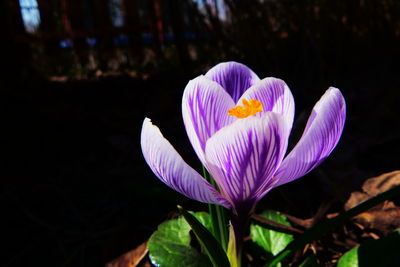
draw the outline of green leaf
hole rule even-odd
[[[347,252],[339,259],[338,266],[354,267],[358,267],[359,266],[358,261],[358,250],[359,246],[357,246]]]
[[[214,266],[223,267],[230,267],[229,261],[221,245],[214,237],[207,228],[200,223],[198,219],[188,212],[181,207],[179,205],[178,208],[187,222],[190,226],[198,239],[203,248],[206,252]],[[180,266],[185,266],[181,264]]]
[[[253,242],[254,242],[261,247],[270,255],[277,255],[281,251],[293,240],[293,236],[289,234],[284,233],[265,228],[260,225],[256,224],[251,224],[250,229],[250,236]],[[273,221],[280,223],[284,225],[290,226],[290,224],[285,216],[278,212],[274,211],[265,211],[260,216]]]
[[[319,267],[319,265],[314,255],[312,255],[308,257],[298,266],[301,267]]]
[[[183,217],[179,217],[179,218],[167,221],[159,225],[157,231],[154,232],[150,238],[148,244],[150,259],[154,265],[162,267],[168,267],[185,266],[194,267],[211,266],[211,264],[207,257],[190,246],[190,240],[191,242],[190,233],[191,227],[185,220]],[[208,214],[200,212],[198,213],[194,213],[195,216],[201,218],[201,221],[210,223]]]
[[[212,228],[211,217],[208,213],[204,212],[197,212],[187,211],[191,214],[196,217],[198,221],[200,221],[202,225],[208,229],[210,232]],[[189,227],[190,229],[190,225],[188,225]],[[184,219],[183,216],[182,219]]]
[[[400,266],[400,255],[399,251],[400,237],[400,229],[390,234],[386,237],[378,240],[371,241],[361,245],[357,246],[344,254],[340,259],[337,266],[340,267],[370,267],[374,266],[385,267],[395,267]]]

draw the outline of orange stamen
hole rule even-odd
[[[235,107],[228,110],[228,115],[234,116],[238,118],[246,118],[253,115],[257,114],[258,112],[262,112],[262,103],[255,99],[248,100],[244,99],[242,101],[243,105],[238,105]]]

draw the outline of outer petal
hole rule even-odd
[[[271,77],[262,80],[258,82],[248,89],[242,96],[238,102],[240,104],[242,99],[256,99],[260,101],[263,105],[263,111],[272,111],[283,115],[289,126],[291,128],[293,123],[295,108],[293,96],[288,86],[283,80]],[[259,116],[263,113],[259,113]]]
[[[243,64],[235,62],[224,62],[226,63],[221,63],[215,66],[208,71],[205,76],[210,79],[220,84],[228,93],[233,99],[235,103],[248,88],[254,84],[259,81],[258,76],[249,68]]]
[[[203,76],[200,76],[189,82],[185,89],[182,102],[182,110],[183,118],[187,133],[193,147],[204,166],[205,162],[205,157],[204,153],[206,142],[212,135],[223,127],[231,123],[236,118],[228,115],[228,110],[235,105],[232,99],[229,95],[219,84],[208,79]]]
[[[146,118],[143,123],[141,137],[141,145],[143,154],[146,161],[156,176],[168,186],[188,197],[202,202],[223,205],[227,207],[229,205],[209,183],[204,179],[193,169],[186,163],[172,146],[162,135],[158,127],[154,126],[148,118]]]
[[[276,186],[284,184],[305,175],[321,163],[331,152],[339,141],[344,125],[346,114],[346,108],[345,101],[340,91],[336,88],[330,87],[316,104],[309,118],[303,134],[300,140],[294,148],[285,159],[276,174],[277,182]]]
[[[289,131],[285,122],[281,115],[271,112],[267,112],[261,117],[251,117],[239,120],[222,129],[209,139],[206,146],[206,153],[207,167],[219,186],[222,195],[234,205],[240,202],[250,202],[255,199],[258,191],[264,187],[271,179],[282,160],[286,150]]]

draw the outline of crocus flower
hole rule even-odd
[[[302,136],[295,147],[285,156],[294,117],[294,101],[291,91],[284,81],[276,78],[266,78],[261,80],[252,70],[242,64],[234,62],[219,63],[206,73],[190,81],[184,91],[182,103],[183,119],[189,139],[199,159],[217,183],[218,191],[207,182],[200,174],[187,164],[169,142],[164,138],[159,129],[147,117],[142,124],[141,145],[145,160],[156,176],[168,186],[188,197],[202,202],[218,204],[230,209],[235,215],[251,213],[256,203],[273,188],[287,183],[305,175],[327,158],[338,142],[344,125],[346,109],[344,99],[340,91],[334,87],[329,88],[313,108]]]

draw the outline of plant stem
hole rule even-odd
[[[240,267],[241,265],[242,253],[243,245],[243,241],[245,234],[246,228],[248,223],[248,219],[247,216],[243,216],[235,215],[231,214],[231,225],[233,229],[234,235],[234,236],[230,237],[235,239],[231,241],[234,242],[234,251],[229,251],[229,252],[234,255],[229,255],[229,256],[231,260],[231,265],[235,265],[235,267]]]
[[[231,260],[231,265],[234,265],[236,267],[241,267],[243,244],[244,246],[244,238],[248,229],[251,214],[253,213],[254,202],[250,201],[245,202],[237,202],[235,205],[235,209],[231,211],[230,216],[230,221],[234,236],[230,236],[230,238],[234,243],[235,251],[227,251],[232,255],[227,255]]]

